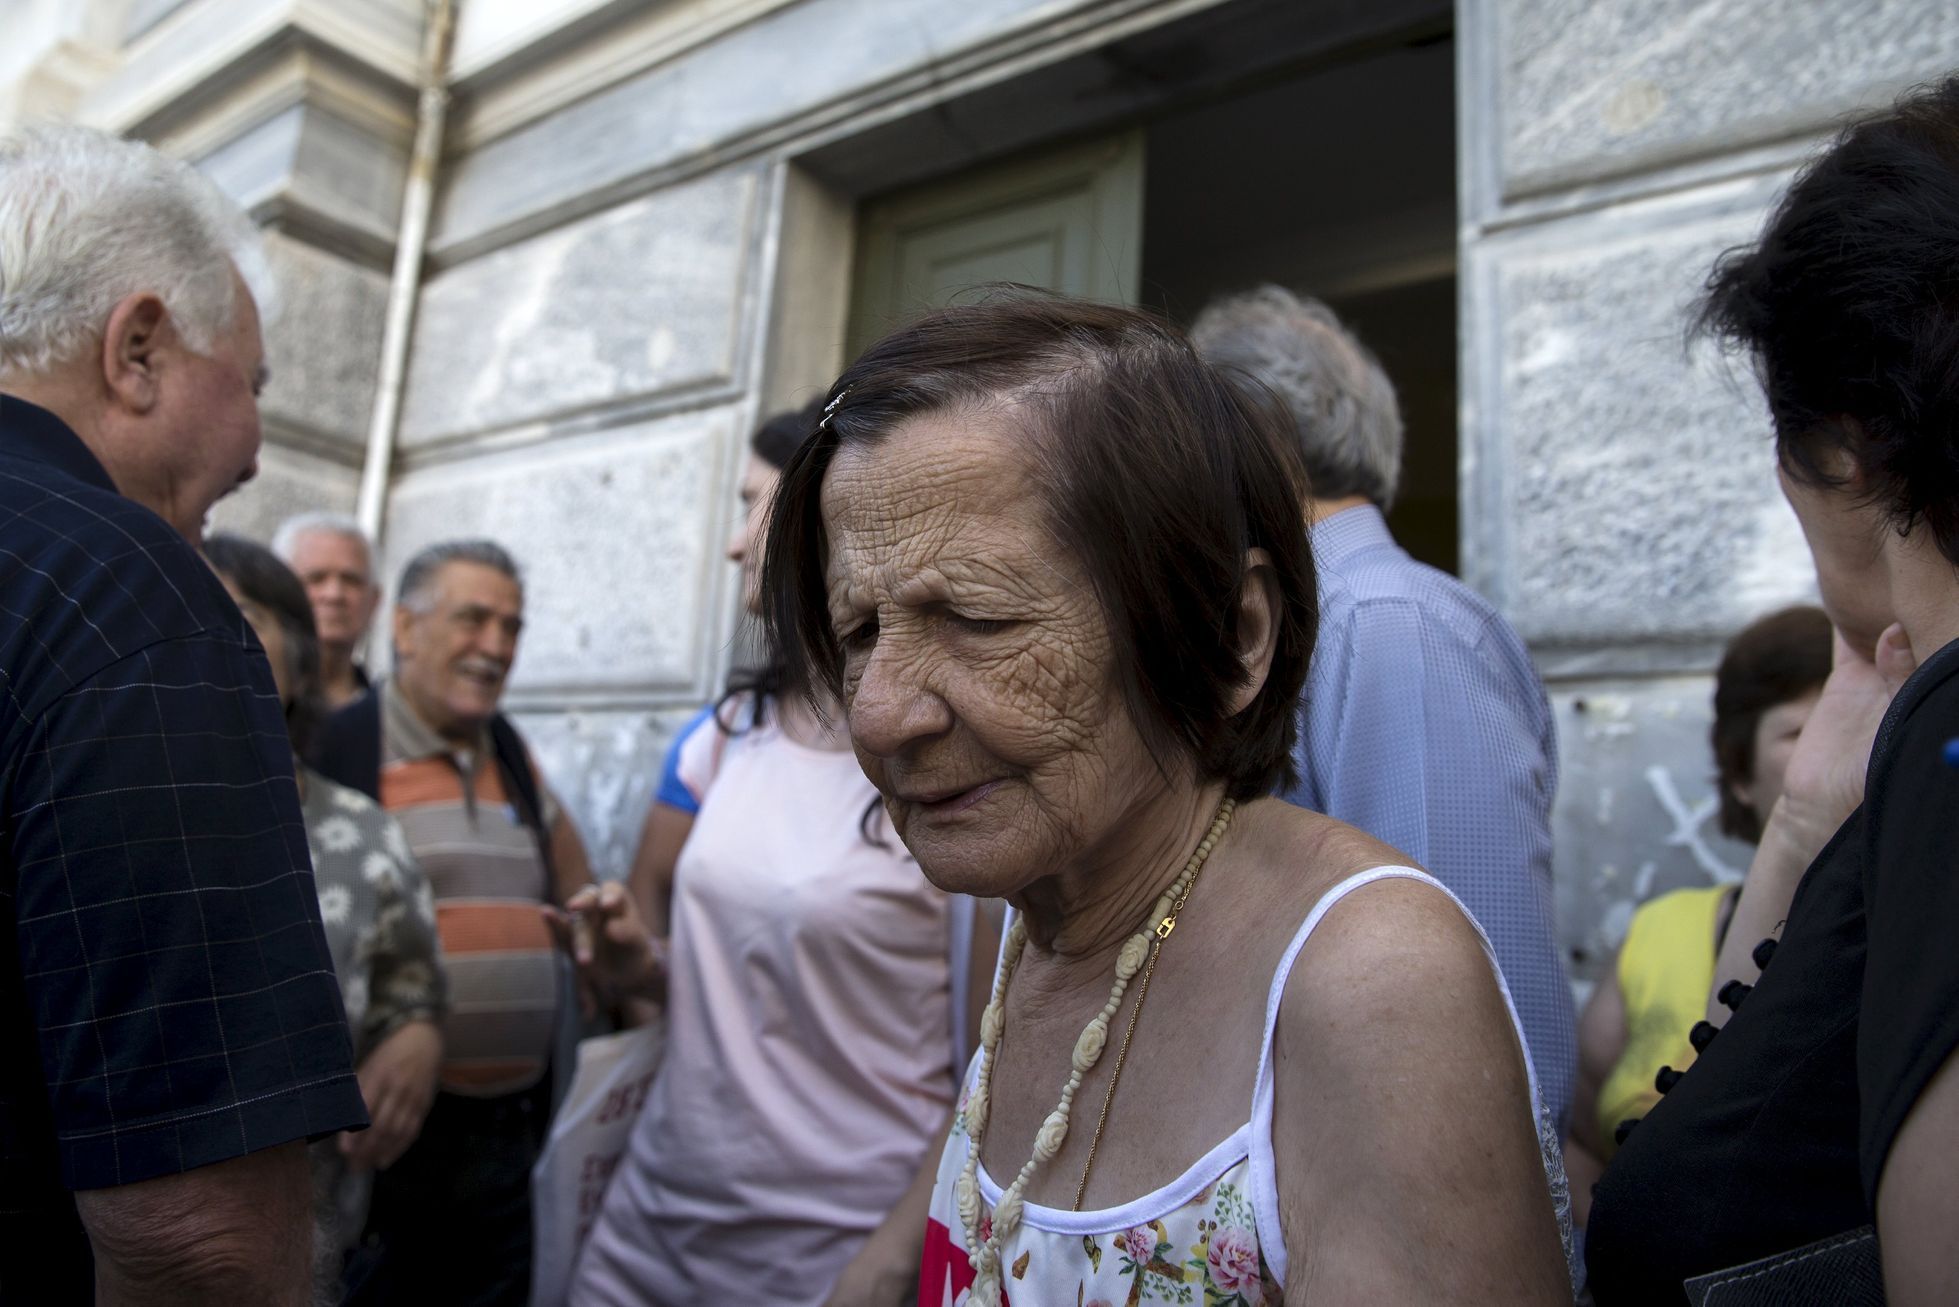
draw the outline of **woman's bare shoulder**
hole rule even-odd
[[[1403,987],[1495,990],[1494,978],[1475,927],[1447,891],[1410,876],[1381,879],[1349,892],[1327,910],[1295,965],[1288,992],[1337,993]],[[1262,910],[1299,925],[1334,888],[1364,871],[1385,867],[1421,869],[1401,851],[1337,820],[1276,800],[1246,805],[1247,854],[1261,890]]]
[[[1259,876],[1308,908],[1338,883],[1364,871],[1385,866],[1420,868],[1408,855],[1354,827],[1327,816],[1277,799],[1265,799],[1243,806],[1240,819],[1247,832],[1247,857],[1256,865]]]

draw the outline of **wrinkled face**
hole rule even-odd
[[[322,645],[351,649],[365,636],[380,594],[373,580],[369,552],[364,541],[332,530],[307,531],[294,540],[290,564],[304,585],[311,603]]]
[[[1783,790],[1784,780],[1797,740],[1822,692],[1819,687],[1805,695],[1766,710],[1757,721],[1753,739],[1753,769],[1748,780],[1733,785],[1735,795],[1765,822]]]
[[[201,539],[203,520],[215,501],[255,476],[262,434],[257,399],[265,380],[264,352],[258,310],[250,292],[234,271],[234,309],[229,329],[219,334],[206,354],[180,350],[182,366],[168,371],[154,415],[163,496],[171,510],[162,514],[197,544]]]
[[[1113,849],[1168,784],[1148,754],[1114,682],[1111,638],[1086,578],[1056,545],[1046,523],[1041,492],[1018,454],[1011,412],[998,406],[915,416],[878,443],[842,450],[825,478],[821,508],[830,548],[826,575],[831,618],[846,659],[844,698],[853,746],[866,773],[883,795],[894,826],[931,881],[951,891],[1006,897],[1057,871],[1090,865]]]
[[[426,723],[445,735],[459,739],[472,735],[494,715],[514,659],[523,624],[523,593],[516,581],[492,567],[466,561],[450,561],[435,572],[426,609],[418,612],[402,604],[395,611],[396,681],[405,698]]]
[[[769,507],[780,479],[780,472],[760,457],[750,453],[739,490],[743,514],[726,544],[726,557],[740,567],[743,610],[753,615],[760,613],[760,564],[762,545],[766,535]]]
[[[1798,519],[1813,556],[1823,608],[1851,648],[1869,659],[1883,631],[1896,620],[1882,557],[1882,538],[1886,528],[1879,509],[1861,502],[1852,489],[1812,486],[1778,471],[1782,489]]]

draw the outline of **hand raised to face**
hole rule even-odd
[[[1835,634],[1833,668],[1792,752],[1776,809],[1781,836],[1794,842],[1805,856],[1813,858],[1863,800],[1864,782],[1875,734],[1892,699],[1918,665],[1902,626],[1894,623],[1879,635],[1872,658],[1863,657],[1840,633]]]

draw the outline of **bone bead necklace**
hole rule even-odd
[[[1116,978],[1108,1001],[1079,1036],[1072,1055],[1071,1072],[1056,1106],[1037,1132],[1032,1153],[990,1214],[993,1228],[982,1238],[983,1205],[977,1178],[978,1161],[989,1114],[991,1080],[1003,1033],[1005,993],[1027,942],[1023,918],[1017,916],[1009,930],[994,991],[981,1020],[982,1062],[965,1110],[969,1144],[964,1166],[955,1186],[955,1198],[975,1276],[969,1301],[973,1307],[999,1307],[1002,1291],[1000,1251],[1021,1221],[1024,1191],[1040,1165],[1056,1156],[1067,1136],[1073,1102],[1086,1074],[1097,1064],[1107,1042],[1111,1022],[1133,977],[1149,963],[1152,971],[1156,955],[1173,930],[1197,876],[1229,824],[1236,805],[1234,799],[1223,799],[1209,828],[1175,882],[1156,901],[1149,926],[1124,941],[1116,962]],[[1113,1078],[1097,1129],[1098,1142],[1114,1088]],[[1146,984],[1127,1030],[1133,1034]],[[1077,1208],[1088,1176],[1085,1168]]]

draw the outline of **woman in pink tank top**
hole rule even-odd
[[[690,723],[673,742],[630,883],[655,937],[666,937],[666,1054],[573,1273],[571,1304],[744,1303],[813,1307],[823,1303],[910,1300],[926,1218],[920,1203],[900,1204],[945,1132],[974,1021],[961,1012],[973,950],[979,953],[982,991],[998,941],[957,899],[927,882],[894,834],[847,742],[763,671]],[[783,415],[758,430],[742,493],[749,512],[728,545],[753,608],[756,566],[749,545],[778,473],[819,415]]]

